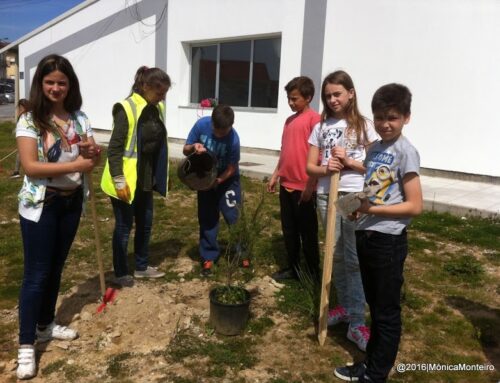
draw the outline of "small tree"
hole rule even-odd
[[[220,293],[217,296],[218,300],[224,303],[236,303],[240,301],[244,298],[244,293],[241,288],[233,285],[233,277],[243,259],[252,259],[255,255],[255,246],[263,230],[267,225],[267,221],[263,215],[263,210],[265,199],[265,190],[263,186],[261,191],[255,208],[250,211],[244,197],[244,193],[242,193],[242,201],[238,209],[238,220],[233,224],[229,226],[229,236],[227,245],[225,251],[225,257],[227,261],[226,281],[224,286],[219,289]]]

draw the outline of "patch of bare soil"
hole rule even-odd
[[[299,380],[306,362],[308,373],[331,373],[328,358],[321,362],[314,361],[317,347],[313,328],[298,332],[289,317],[276,310],[275,294],[282,286],[267,276],[254,278],[247,286],[252,295],[251,311],[254,318],[266,316],[274,322],[268,332],[255,343],[254,350],[257,361],[251,368],[226,372],[226,378],[214,378],[195,376],[189,367],[192,362],[171,364],[165,356],[169,345],[181,331],[202,340],[219,341],[206,327],[209,317],[209,303],[208,294],[214,282],[199,279],[185,280],[181,278],[175,282],[147,281],[136,280],[134,287],[119,289],[113,303],[108,305],[103,313],[97,314],[96,310],[99,304],[99,293],[97,277],[73,287],[69,292],[59,297],[57,318],[59,323],[67,325],[79,331],[79,338],[73,341],[53,341],[37,345],[39,360],[38,376],[32,382],[50,382],[73,381],[84,382],[107,381],[127,381],[136,382],[173,381],[167,377],[181,377],[187,381],[206,382],[232,381],[249,382],[267,382],[278,373]],[[179,257],[169,269],[182,276],[193,269],[193,261],[187,257]],[[16,360],[2,361],[0,381],[15,381]],[[3,310],[0,322],[13,324],[17,321],[17,310]],[[113,371],[113,360],[122,362],[114,365],[123,371]],[[12,344],[16,344],[17,334],[12,333]]]

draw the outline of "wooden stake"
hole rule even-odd
[[[106,292],[104,271],[100,240],[98,229],[98,221],[96,209],[95,194],[93,182],[92,177],[92,172],[85,173],[88,180],[88,184],[90,197],[89,199],[90,201],[91,211],[94,228],[95,239],[96,253],[98,265],[99,273],[100,284],[101,294],[104,300]],[[86,143],[87,139],[85,134],[82,134],[82,141]]]
[[[319,344],[323,347],[327,333],[327,323],[329,307],[329,297],[331,285],[331,278],[333,267],[333,254],[335,250],[336,242],[335,234],[336,218],[336,208],[335,203],[338,196],[338,189],[340,173],[336,172],[331,176],[327,216],[326,235],[324,256],[321,294],[320,307],[318,331],[318,336]]]

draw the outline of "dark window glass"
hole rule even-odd
[[[192,48],[192,65],[190,102],[196,104],[206,98],[218,98],[219,102],[235,106],[273,108],[277,107],[281,49],[281,38],[253,40],[253,57],[251,57],[252,47],[252,40],[223,43],[207,46]],[[217,56],[218,46],[220,50],[219,62],[217,62]],[[251,101],[249,94],[251,86]]]
[[[251,106],[256,107],[264,107],[277,108],[280,65],[281,38],[277,38],[271,39],[255,40],[254,45],[253,65],[252,88],[252,95]]]
[[[212,46],[196,47],[192,47],[192,61],[191,84],[191,103],[199,103],[202,99],[209,98],[215,98],[216,92],[215,88],[216,86],[217,46],[213,44]]]
[[[220,69],[219,92],[219,102],[234,106],[248,106],[249,81],[251,41],[238,42],[224,43],[220,44]]]

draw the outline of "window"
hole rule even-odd
[[[191,94],[191,103],[197,103],[206,98],[217,98],[219,102],[235,106],[273,108],[277,108],[280,62],[281,38],[271,38],[212,44],[212,45],[192,47]]]

